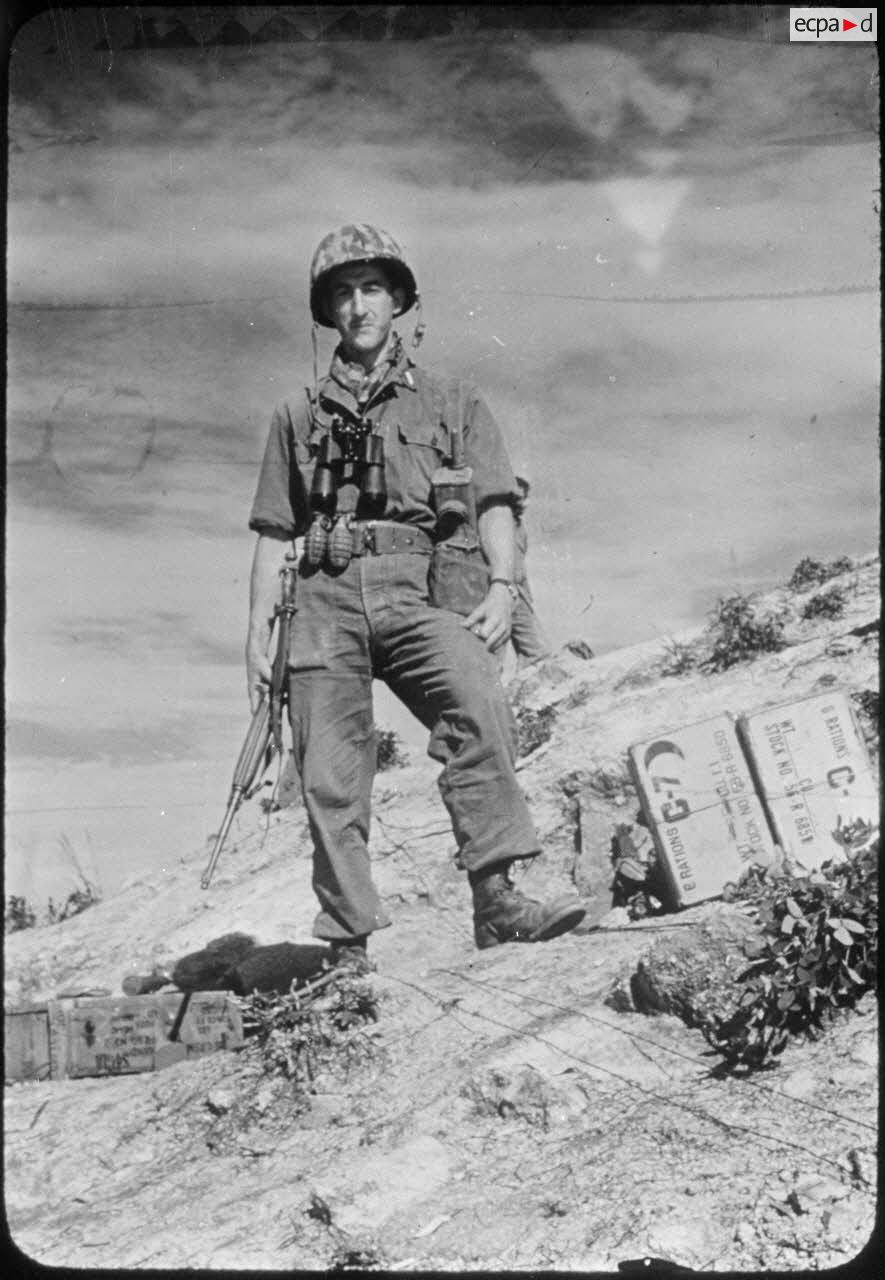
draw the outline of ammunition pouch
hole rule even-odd
[[[435,607],[444,608],[466,617],[484,600],[489,588],[489,567],[476,538],[469,526],[465,526],[455,536],[435,544],[431,556],[428,579],[430,603]]]

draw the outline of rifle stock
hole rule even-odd
[[[280,571],[283,580],[281,601],[276,607],[276,645],[270,689],[261,691],[259,704],[253,713],[247,734],[236,763],[226,810],[209,862],[201,879],[201,888],[208,888],[235,815],[243,799],[247,797],[260,770],[267,767],[276,752],[282,753],[282,708],[287,699],[285,684],[291,623],[295,610],[295,580],[297,567],[293,556],[287,556],[287,565]]]

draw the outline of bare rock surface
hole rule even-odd
[[[634,923],[605,903],[605,862],[598,845],[636,815],[636,799],[623,763],[628,745],[650,734],[727,710],[737,714],[834,687],[867,694],[878,689],[878,561],[870,557],[841,578],[847,605],[842,619],[801,621],[796,593],[774,593],[794,611],[788,647],[718,674],[665,675],[669,638],[592,659],[567,651],[524,672],[510,687],[515,707],[547,712],[518,769],[547,853],[519,879],[526,892],[551,893],[574,884],[596,905],[591,927],[545,944],[474,950],[467,883],[453,863],[454,845],[429,761],[386,770],[376,778],[372,845],[377,881],[395,923],[372,939],[379,1021],[354,1030],[353,1061],[319,1072],[308,1095],[267,1070],[254,1048],[178,1062],[154,1074],[8,1085],[5,1091],[5,1187],[7,1220],[16,1246],[41,1264],[94,1269],[183,1268],[291,1271],[355,1266],[407,1271],[616,1270],[618,1261],[650,1254],[709,1271],[822,1270],[850,1260],[867,1244],[876,1216],[877,1007],[871,995],[816,1042],[791,1041],[771,1071],[743,1079],[715,1078],[704,1038],[670,1011],[650,1020],[625,1001],[622,1013],[608,1002],[614,984],[648,954],[676,956],[687,945],[719,956],[726,974],[745,941],[735,911],[717,902]],[[119,989],[126,972],[170,965],[223,934],[245,933],[263,945],[309,942],[314,909],[305,814],[297,807],[266,816],[245,805],[209,892],[198,888],[207,849],[186,850],[164,882],[136,876],[116,895],[63,923],[6,937],[6,1007],[74,988]]]

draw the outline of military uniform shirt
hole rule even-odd
[[[319,385],[316,406],[313,411],[307,393],[294,405],[283,401],[274,411],[249,524],[258,533],[270,528],[295,538],[305,532],[310,523],[309,492],[319,444],[336,415],[350,420],[368,419],[384,443],[387,502],[382,518],[415,525],[432,535],[435,524],[431,485],[432,473],[451,462],[449,424],[457,420],[460,394],[465,464],[472,468],[477,513],[492,504],[505,503],[515,508],[521,499],[498,425],[474,386],[427,372],[399,352],[389,371],[361,407],[354,390],[353,366],[346,366],[337,354],[329,375]],[[338,511],[353,510],[340,489]]]

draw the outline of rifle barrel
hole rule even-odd
[[[275,610],[275,655],[272,667],[272,687],[261,691],[259,703],[252,715],[248,731],[235,766],[230,795],[223,823],[217,837],[209,863],[200,882],[203,889],[208,887],[234,816],[242,800],[249,793],[263,761],[269,762],[275,750],[282,752],[281,711],[285,695],[284,688],[287,666],[289,629],[295,609],[295,578],[298,562],[294,555],[286,555],[286,567],[280,571],[283,579],[282,598]]]
[[[231,791],[223,823],[216,839],[208,865],[201,879],[201,887],[206,890],[209,885],[231,825],[234,816],[243,796],[243,788],[234,785]]]
[[[260,702],[252,716],[245,740],[236,764],[231,787],[239,787],[245,792],[251,787],[268,745],[270,730],[270,699],[266,691],[262,690]]]
[[[261,700],[253,715],[235,767],[229,799],[223,823],[216,839],[210,860],[201,880],[201,888],[208,888],[235,814],[246,792],[252,785],[267,750],[270,739],[270,716],[269,699],[266,694],[262,694]]]

